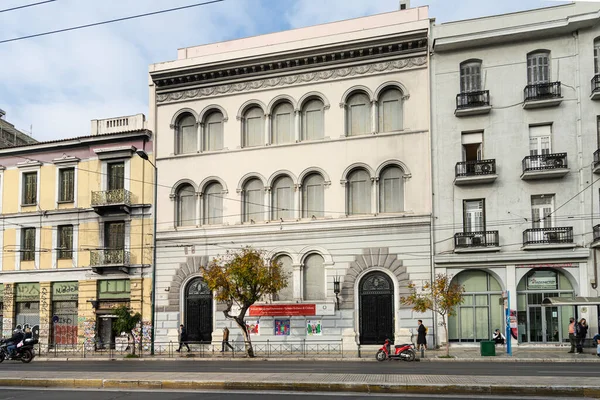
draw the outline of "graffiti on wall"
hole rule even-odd
[[[3,320],[2,335],[6,337],[10,337],[12,335],[13,319],[9,317],[13,315],[14,301],[14,297],[13,284],[8,283],[4,285],[4,303],[3,301],[4,309],[4,316]]]
[[[142,346],[144,350],[148,350],[150,348],[151,340],[151,326],[150,321],[143,321],[140,327],[140,323],[132,332],[136,345],[138,347],[141,339],[142,341]],[[139,335],[141,331],[141,336]]]
[[[83,343],[86,350],[95,350],[95,341],[96,321],[92,318],[88,318],[80,317],[79,322],[81,329],[83,333],[82,338]]]

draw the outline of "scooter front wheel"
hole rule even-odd
[[[386,353],[382,350],[379,350],[376,355],[376,360],[380,362],[384,361],[387,357]]]

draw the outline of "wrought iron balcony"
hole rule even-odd
[[[116,189],[118,190],[96,191],[92,192],[92,206],[97,213],[104,214],[114,212],[122,212],[129,213],[131,205],[132,195],[128,190],[122,189]]]
[[[494,158],[489,160],[482,160],[458,162],[455,166],[455,184],[458,185],[471,184],[488,183],[492,182],[497,178],[496,171],[496,162]]]
[[[600,99],[600,74],[595,74],[591,81],[591,96],[590,96],[592,100],[596,100]]]
[[[593,153],[593,172],[596,173],[600,173],[600,148]]]
[[[497,251],[500,249],[499,242],[499,236],[498,231],[480,231],[476,232],[462,232],[456,233],[454,237],[455,247],[455,252],[493,251]]]
[[[562,101],[561,86],[561,82],[548,82],[546,83],[542,83],[527,85],[524,90],[524,101],[523,108],[534,108],[555,106],[559,105]]]
[[[106,249],[102,250],[90,250],[90,265],[93,271],[101,274],[104,269],[115,268],[128,273],[128,268],[131,264],[131,253],[124,249]]]
[[[552,154],[534,155],[525,157],[522,162],[523,173],[520,178],[525,180],[532,179],[559,178],[564,176],[569,173],[567,158],[567,153],[556,153]]]
[[[483,91],[476,91],[460,93],[456,96],[456,107],[455,116],[461,116],[490,113],[491,108],[488,89]]]
[[[568,247],[570,248],[576,246],[573,242],[573,227],[553,227],[551,228],[536,228],[528,229],[523,232],[523,244],[525,248],[543,248]]]
[[[593,242],[591,246],[594,247],[600,246],[600,224],[598,224],[593,227]]]

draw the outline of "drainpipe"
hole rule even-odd
[[[429,163],[430,173],[431,208],[430,221],[430,277],[432,283],[435,280],[434,245],[434,205],[435,201],[434,184],[434,173],[433,162],[434,158],[433,141],[433,131],[434,129],[432,108],[431,106],[433,95],[433,86],[434,72],[431,60],[433,56],[432,30],[434,21],[434,19],[430,19],[430,22],[428,38],[428,43],[431,43],[431,51],[428,46],[428,67],[430,78],[428,81],[429,86],[428,107],[427,107],[429,114],[429,135],[430,157]],[[437,346],[437,316],[435,312],[431,310],[433,324],[432,335],[432,339],[435,349]]]

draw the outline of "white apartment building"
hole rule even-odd
[[[380,343],[387,337],[408,341],[418,319],[432,320],[400,306],[400,297],[407,292],[407,283],[431,278],[431,206],[428,41],[430,23],[426,8],[415,8],[351,20],[178,50],[178,59],[150,66],[150,126],[156,134],[155,146],[158,175],[156,308],[156,342],[177,340],[177,325],[186,324],[190,341],[221,341],[221,327],[230,326],[233,340],[242,337],[238,329],[225,319],[198,269],[214,256],[249,245],[280,260],[290,278],[290,285],[260,308],[259,316],[250,314],[247,322],[253,329],[254,341],[343,341],[344,351],[366,344]]]
[[[434,251],[435,273],[449,273],[466,288],[466,299],[450,322],[449,341],[463,343],[488,340],[494,329],[505,326],[501,296],[507,291],[516,326],[511,326],[519,344],[548,344],[568,341],[568,322],[570,317],[586,318],[590,323],[592,336],[597,329],[597,305],[541,307],[542,299],[548,297],[598,296],[598,270],[594,248],[600,238],[599,203],[600,141],[599,119],[600,113],[600,46],[599,5],[589,3],[577,3],[504,15],[441,24],[432,26],[431,91],[434,226]]]

